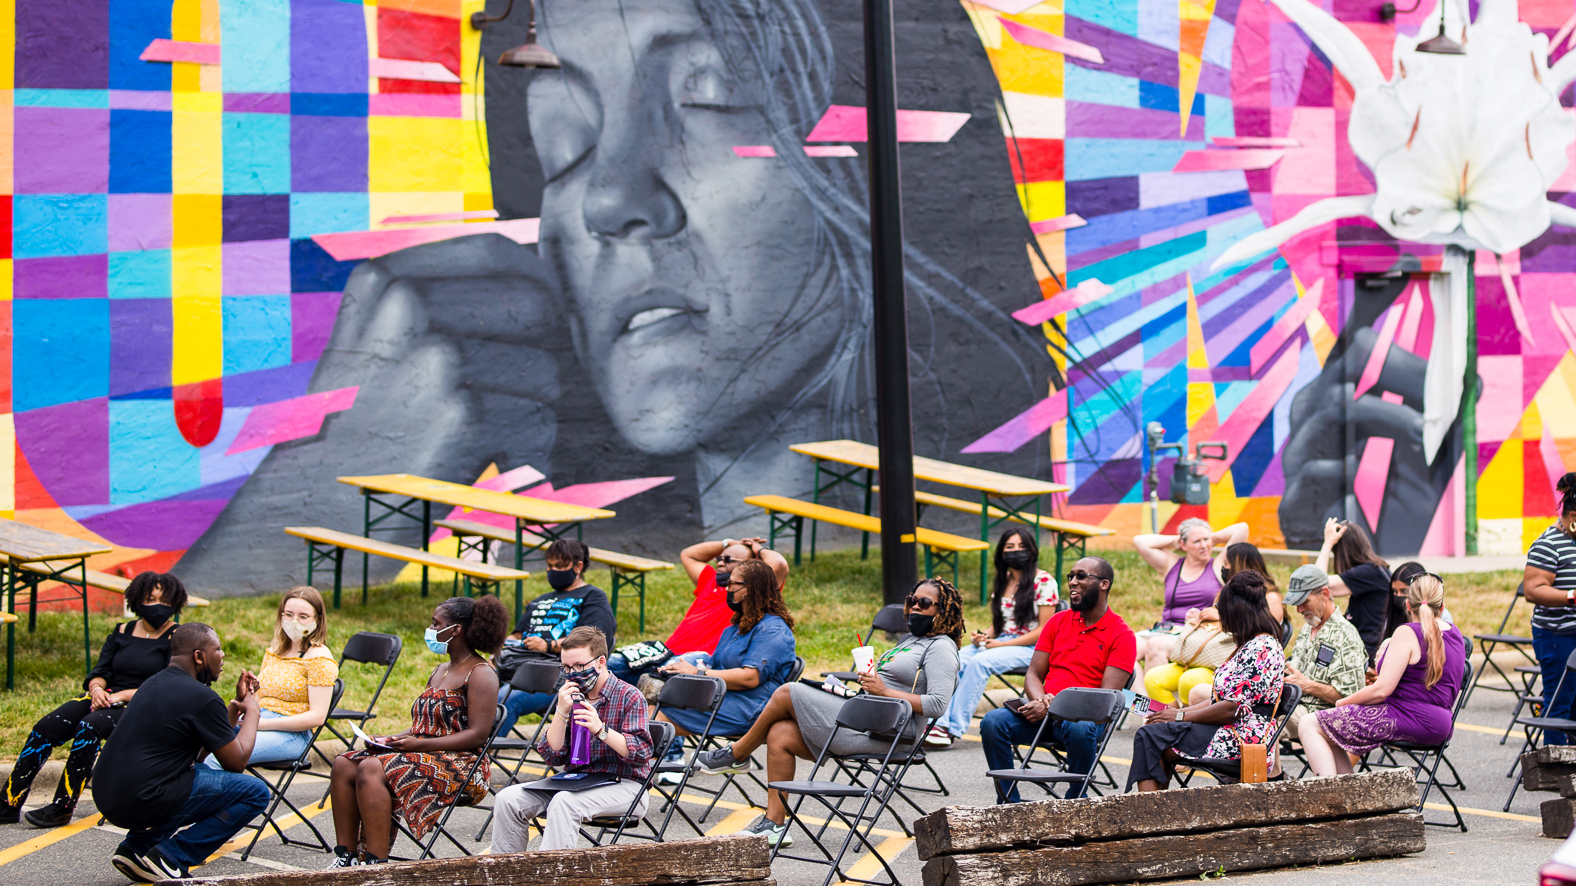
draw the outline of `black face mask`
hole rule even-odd
[[[736,613],[742,613],[744,606],[743,599],[735,600],[733,594],[729,593],[725,599],[730,610]]]
[[[910,633],[916,637],[922,637],[930,634],[934,626],[935,616],[930,614],[911,613],[907,616],[907,620]]]
[[[1034,564],[1036,559],[1033,553],[1027,550],[1014,550],[1003,552],[1003,561],[1008,568],[1019,570],[1026,568]]]
[[[217,679],[219,675],[209,670],[207,660],[201,662],[196,662],[197,670],[194,676],[201,683],[206,686],[211,686]]]
[[[156,630],[160,628],[172,618],[176,611],[174,607],[164,604],[140,604],[136,611],[139,617],[145,621]]]
[[[572,586],[576,579],[576,573],[572,568],[567,570],[559,570],[548,568],[546,572],[547,583],[555,591],[561,591],[566,590]]]
[[[728,590],[728,585],[731,578],[731,571],[727,572],[718,571],[716,574],[716,586],[726,594]]]

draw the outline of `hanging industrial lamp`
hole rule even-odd
[[[535,21],[536,4],[534,0],[527,0],[530,4],[530,13],[525,43],[501,53],[498,60],[499,65],[533,68],[556,69],[562,67],[559,58],[553,53],[537,43],[537,33]],[[490,17],[483,11],[474,12],[470,20],[472,27],[482,31],[487,25],[507,19],[512,11],[514,0],[509,0],[508,6],[500,16]]]

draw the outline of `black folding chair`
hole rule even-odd
[[[1388,755],[1403,754],[1409,759],[1415,775],[1423,788],[1417,811],[1422,812],[1432,790],[1437,788],[1450,806],[1455,817],[1455,822],[1436,822],[1424,820],[1427,825],[1446,827],[1459,827],[1462,832],[1467,832],[1468,828],[1456,803],[1447,790],[1448,786],[1438,781],[1438,771],[1442,763],[1449,765],[1444,755],[1450,743],[1448,738],[1439,744],[1424,744],[1401,741],[1386,742],[1382,747]],[[1465,664],[1460,691],[1452,712],[1452,728],[1464,704],[1473,675],[1473,667],[1469,658]],[[1459,774],[1456,773],[1457,787],[1461,787]]]
[[[1099,766],[1093,764],[1086,773],[1070,772],[1064,754],[1056,754],[1058,765],[1056,769],[1031,767],[1034,751],[1043,745],[1049,748],[1049,738],[1044,735],[1047,726],[1056,721],[1097,723],[1106,727],[1099,741],[1095,756],[1096,764],[1104,754],[1125,708],[1123,692],[1118,691],[1076,687],[1063,690],[1052,699],[1047,714],[1041,721],[1021,768],[988,771],[986,775],[994,780],[998,804],[1006,802],[1007,790],[1002,783],[1028,782],[1038,784],[1050,794],[1052,784],[1067,784],[1066,796],[1076,796],[1092,789],[1094,776]]]
[[[1521,686],[1517,692],[1517,704],[1499,744],[1504,744],[1515,727],[1516,721],[1526,709],[1534,716],[1542,716],[1543,698],[1540,686],[1541,678],[1541,667],[1534,665],[1519,665],[1514,668],[1514,672],[1521,680]]]
[[[1240,781],[1241,759],[1213,758],[1195,758],[1183,756],[1180,761],[1181,765],[1209,773],[1220,784],[1234,784]],[[1274,721],[1274,727],[1264,744],[1266,748],[1278,749],[1280,738],[1290,720],[1293,712],[1302,700],[1303,690],[1294,684],[1284,683],[1279,706]],[[1177,772],[1177,782],[1187,788],[1194,772]],[[1284,778],[1284,765],[1282,765],[1280,778]]]
[[[907,618],[902,604],[891,604],[882,607],[873,618],[869,638],[873,638],[877,632],[900,635],[908,633]],[[842,680],[857,680],[858,674],[852,671],[821,672],[821,677],[836,677]]]
[[[724,780],[723,787],[716,789],[718,800],[727,787],[732,786],[739,791],[749,806],[757,808],[765,808],[735,781],[742,777],[750,780],[764,792],[768,789],[759,774],[764,771],[764,766],[752,755],[750,769],[742,772],[729,772],[722,776]],[[783,685],[795,683],[802,677],[806,667],[805,658],[796,655],[793,666]],[[698,818],[703,823],[711,813],[716,804],[716,799]],[[721,736],[721,741],[730,743],[740,739],[742,735]]]
[[[447,823],[454,810],[458,808],[477,805],[469,797],[469,793],[462,790],[446,805],[425,842],[418,840],[410,829],[401,814],[395,814],[394,824],[399,834],[403,834],[423,850],[415,859],[390,855],[390,860],[399,861],[423,860],[434,856],[432,851],[439,836],[444,837],[463,854],[468,856],[472,854],[462,841],[447,829]],[[498,738],[506,712],[501,704],[496,706],[494,723],[485,742],[476,755],[476,759],[466,773],[466,783],[473,781],[484,762],[491,758],[493,744]]]
[[[1098,777],[1090,783],[1090,788],[1097,795],[1102,795],[1101,788],[1121,789],[1103,754],[1097,758]],[[1066,767],[1065,749],[1050,738],[1032,747],[1040,747],[1050,752],[1053,764],[1060,767]],[[1027,766],[1024,746],[1013,744],[1013,755],[1020,768]],[[1128,714],[1125,704],[1108,731],[1113,732],[1121,730]],[[1137,680],[1136,668],[1129,676],[1122,689],[1129,692]],[[1041,786],[1049,792],[1049,787]]]
[[[323,727],[345,745],[347,751],[356,749],[356,739],[352,729],[348,737],[335,728],[332,721],[341,720],[356,723],[365,723],[376,718],[375,708],[382,691],[402,652],[402,639],[396,635],[371,632],[358,632],[347,641],[339,660],[339,673],[343,678],[347,664],[352,663],[375,666],[384,668],[377,686],[364,709],[332,707]],[[332,761],[314,746],[312,751],[332,770]],[[331,788],[324,793],[317,805],[321,809],[328,799]]]
[[[249,764],[245,771],[264,782],[273,797],[260,822],[244,826],[255,829],[254,837],[241,854],[241,860],[246,861],[268,826],[272,826],[284,844],[311,847],[314,843],[290,838],[274,818],[279,803],[283,802],[298,819],[309,827],[315,839],[315,846],[326,852],[332,852],[332,847],[312,822],[286,795],[297,773],[310,772],[312,764],[309,759],[319,735],[327,723],[327,719],[313,730],[309,741],[295,760]],[[338,703],[344,688],[343,680],[335,679],[329,704],[330,712]],[[271,782],[265,772],[278,773]]]
[[[772,849],[772,861],[780,857],[826,865],[830,868],[821,886],[828,886],[834,879],[882,886],[896,886],[898,878],[888,862],[877,851],[868,834],[886,808],[908,765],[909,754],[897,751],[904,737],[917,738],[909,729],[913,707],[898,699],[865,695],[848,699],[840,708],[832,734],[818,754],[807,780],[770,782],[768,788],[798,799],[787,808],[788,824],[799,826],[822,854],[821,858],[785,854],[781,843]],[[863,785],[814,778],[831,755],[829,751],[843,730],[867,734],[874,739],[890,741],[875,777]],[[889,879],[883,881],[849,877],[840,865],[856,840],[879,861]],[[813,797],[830,815],[813,833],[798,812],[806,797]],[[822,840],[834,819],[848,830],[841,844],[834,853]],[[859,808],[850,815],[843,807],[848,801],[858,801]]]
[[[1523,727],[1525,734],[1524,742],[1514,759],[1511,769],[1507,777],[1514,773],[1515,781],[1503,809],[1507,812],[1521,784],[1523,774],[1520,770],[1521,756],[1537,747],[1537,734],[1555,731],[1576,738],[1576,720],[1564,718],[1540,716],[1516,718],[1515,724]],[[1553,692],[1548,698],[1557,698],[1567,680],[1572,679],[1571,675],[1576,669],[1576,651],[1567,658],[1565,666]]]
[[[911,714],[909,743],[902,746],[893,762],[902,764],[902,776],[893,787],[893,798],[902,800],[922,817],[933,811],[923,808],[908,792],[928,793],[950,796],[950,790],[929,762],[922,742],[929,722],[926,717]],[[851,784],[863,785],[868,777],[873,780],[881,778],[888,757],[882,753],[835,755],[831,758],[840,773],[848,776]],[[908,776],[913,775],[915,766],[923,767],[933,778],[935,787],[908,783]],[[893,808],[889,808],[893,818],[906,836],[913,836],[909,822]]]
[[[513,730],[514,736],[500,736],[489,746],[492,762],[509,773],[509,779],[501,786],[488,785],[489,792],[495,795],[504,787],[514,784],[553,715],[554,704],[541,714],[541,718],[529,739],[524,738],[518,720]],[[509,681],[510,695],[516,692],[537,693],[556,693],[562,681],[562,672],[559,663],[545,660],[526,660],[516,668]],[[493,817],[490,812],[473,839],[480,842]],[[552,767],[539,760],[544,769],[543,777],[551,774]],[[504,758],[502,753],[516,752],[520,755],[512,760]]]
[[[1531,637],[1505,633],[1518,602],[1525,598],[1523,584],[1518,583],[1515,593],[1508,606],[1496,633],[1474,635],[1485,657],[1486,667],[1478,672],[1467,694],[1468,698],[1480,683],[1483,676],[1491,669],[1507,683],[1503,687],[1491,684],[1484,688],[1493,691],[1516,691],[1516,682],[1492,658],[1493,651],[1500,646],[1505,646],[1521,653],[1533,667],[1538,664]]]
[[[700,732],[690,736],[695,742],[697,755],[721,745],[721,738],[710,734],[719,708],[727,692],[726,683],[719,677],[680,674],[668,678],[659,693],[652,721],[654,726],[660,723],[654,718],[665,710],[683,710],[700,712],[706,717],[705,724]],[[671,790],[653,777],[652,786],[664,800],[659,812],[665,813],[660,827],[653,829],[658,842],[665,837],[666,829],[676,811],[699,836],[706,835],[700,824],[681,808],[678,799],[689,785],[692,769],[690,761],[666,762],[657,755],[653,774],[676,773],[681,777]],[[712,803],[701,817],[702,822],[733,780],[731,778],[719,788],[696,785],[692,790],[712,796]]]
[[[627,836],[661,842],[668,818],[664,818],[661,830],[649,821],[649,805],[647,815],[636,815],[641,799],[647,799],[653,786],[657,767],[653,766],[644,778],[640,790],[622,815],[595,817],[586,822],[580,830],[581,835],[597,846],[616,844],[621,837]],[[667,752],[676,735],[676,730],[671,723],[652,720],[648,725],[653,751],[653,760],[660,761]],[[635,833],[629,830],[643,824],[652,832],[648,835]],[[614,834],[605,845],[602,841],[610,829]],[[587,827],[598,829],[595,835],[588,833]]]

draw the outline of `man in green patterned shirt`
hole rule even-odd
[[[1285,681],[1300,686],[1303,691],[1302,701],[1292,715],[1287,731],[1292,740],[1297,738],[1297,725],[1304,714],[1332,707],[1336,701],[1363,688],[1367,666],[1367,651],[1359,632],[1339,611],[1333,601],[1327,574],[1316,565],[1303,565],[1294,571],[1289,582],[1284,604],[1294,606],[1305,622],[1297,636],[1288,660]]]

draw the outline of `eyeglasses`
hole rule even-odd
[[[911,595],[905,598],[905,603],[909,608],[919,610],[924,610],[936,605],[936,601],[932,600],[928,598]]]
[[[582,670],[594,667],[598,659],[591,660],[577,664],[561,664],[560,669],[561,673],[567,675],[580,673]]]
[[[737,558],[730,555],[719,555],[715,561],[718,566],[727,566],[738,562],[742,562],[742,558]]]
[[[745,581],[739,580],[730,580],[728,584],[728,589],[748,587]]]
[[[1080,570],[1068,572],[1065,577],[1068,582],[1081,581],[1091,578],[1102,581],[1106,580],[1105,577],[1092,573]]]

